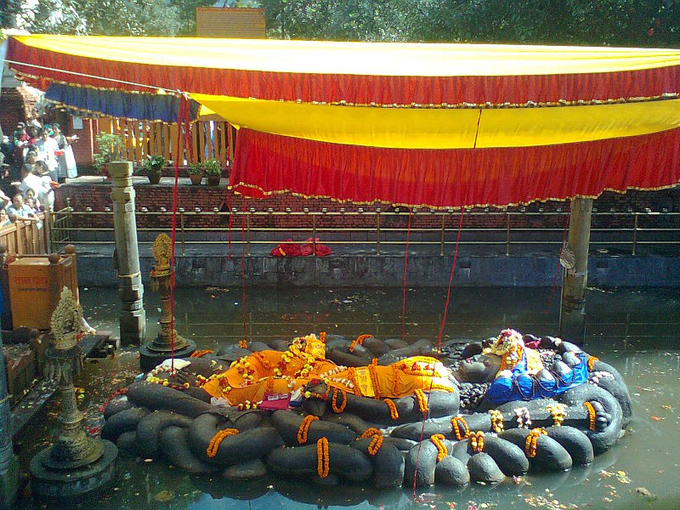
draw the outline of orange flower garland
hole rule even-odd
[[[447,449],[443,441],[446,437],[442,434],[435,434],[430,437],[431,442],[434,444],[438,451],[437,458],[437,462],[441,461],[445,458],[448,453]]]
[[[397,420],[399,417],[398,411],[394,402],[390,399],[385,399],[384,401],[387,406],[388,406],[392,420]]]
[[[424,414],[428,412],[428,407],[427,400],[422,389],[416,389],[414,393],[416,399],[418,403],[420,412]]]
[[[526,439],[525,448],[525,452],[528,458],[535,458],[537,451],[537,442],[538,438],[542,435],[546,435],[547,433],[545,429],[539,428],[533,428],[529,434]]]
[[[198,350],[193,352],[190,356],[190,358],[199,358],[205,355],[209,354],[213,354],[214,350]]]
[[[585,402],[584,405],[586,408],[588,412],[589,420],[589,428],[591,431],[595,431],[596,417],[596,412],[591,402]]]
[[[503,417],[501,412],[497,410],[490,410],[489,413],[491,418],[491,422],[492,430],[497,433],[501,433],[504,429]]]
[[[379,386],[379,379],[376,372],[377,359],[375,364],[373,363],[367,367],[370,377],[374,393],[374,399],[380,399]]]
[[[353,341],[348,349],[350,353],[353,353],[357,345],[362,345],[363,347],[363,343],[366,338],[373,338],[373,335],[369,334],[364,334],[359,336]]]
[[[464,418],[460,417],[454,417],[451,421],[452,425],[456,438],[460,441],[469,437],[470,433],[469,428]],[[463,429],[463,433],[461,433],[461,425]]]
[[[326,333],[327,332],[323,331],[319,333],[319,340],[323,343],[325,344],[326,340]]]
[[[323,437],[317,441],[317,472],[320,478],[324,479],[328,476],[329,472],[329,444],[327,438]]]
[[[228,429],[221,430],[216,433],[211,440],[206,450],[206,453],[209,458],[214,458],[222,441],[227,437],[238,434],[240,432],[236,429],[232,428],[226,428]]]
[[[593,371],[594,363],[600,360],[598,358],[594,356],[589,356],[587,363],[588,368],[589,372],[592,372]]]
[[[305,444],[307,441],[309,428],[314,421],[318,421],[319,419],[318,417],[311,415],[307,415],[303,419],[298,431],[297,435],[297,439],[299,444]]]
[[[384,438],[382,432],[375,428],[369,428],[357,439],[363,439],[371,437],[373,438],[368,448],[368,453],[372,456],[376,455],[383,443]]]
[[[483,451],[484,445],[484,434],[481,430],[470,434],[470,442],[473,452],[479,453]]]
[[[239,347],[245,349],[249,348],[248,347],[247,342],[248,341],[244,339],[244,340],[239,341]]]
[[[333,394],[331,402],[331,406],[333,411],[338,414],[343,412],[347,404],[347,395],[346,391],[341,389],[335,388]],[[342,403],[338,408],[337,402],[337,398],[339,392],[342,396]]]

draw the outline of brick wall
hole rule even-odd
[[[225,212],[229,210],[229,206],[247,210],[283,212],[289,209],[294,212],[302,212],[306,208],[311,212],[321,212],[325,207],[328,212],[357,211],[361,208],[367,212],[374,212],[378,206],[384,212],[394,210],[386,203],[364,204],[343,203],[327,199],[307,199],[287,194],[281,194],[262,199],[245,199],[240,196],[230,195],[226,186],[214,187],[182,185],[178,190],[178,208],[193,212],[197,206],[204,212],[211,212],[216,209]],[[644,211],[648,208],[655,211],[670,210],[680,211],[680,194],[676,191],[643,192],[632,191],[625,194],[607,192],[597,199],[594,207],[600,212]],[[84,185],[66,185],[57,190],[55,207],[59,209],[65,207],[67,197],[75,211],[85,211],[88,207],[95,211],[102,211],[112,207],[110,183]],[[167,184],[157,185],[141,184],[135,186],[137,211],[141,212],[144,207],[149,211],[172,210],[172,186]],[[359,227],[374,228],[376,223],[375,215],[347,216],[317,216],[317,228],[340,227]],[[302,216],[265,215],[251,218],[251,227],[275,227],[281,229],[311,226],[311,220]],[[563,228],[566,217],[555,215],[540,215],[536,216],[512,216],[512,228]],[[506,215],[489,215],[465,216],[464,228],[491,228],[504,229],[506,225]],[[185,215],[185,228],[208,227],[228,227],[228,216],[200,215]],[[427,208],[418,208],[419,214],[412,218],[412,228],[441,228],[442,222],[441,216],[430,215]],[[631,227],[631,216],[600,216],[593,221],[593,228]],[[558,202],[535,203],[525,207],[510,207],[509,211],[547,212],[566,211],[565,203]],[[111,215],[76,216],[76,227],[112,227]],[[149,228],[170,228],[170,217],[140,214],[137,218],[138,227]],[[381,228],[406,228],[408,221],[407,208],[400,208],[404,213],[397,216],[381,216]],[[459,212],[454,212],[444,218],[446,229],[458,228]],[[237,225],[233,223],[232,228],[240,230],[240,218]],[[489,212],[500,211],[489,207]],[[482,208],[474,210],[479,212],[486,210]]]
[[[17,87],[15,88],[3,88],[0,97],[0,124],[5,135],[11,136],[18,122],[24,122],[32,117],[33,108],[38,99],[27,89],[23,87]]]

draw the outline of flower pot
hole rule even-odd
[[[160,182],[162,174],[161,172],[150,172],[148,175],[149,180],[150,184],[157,184]]]
[[[204,176],[201,174],[189,174],[189,177],[191,181],[192,185],[200,185]]]
[[[207,182],[209,186],[218,186],[220,182],[221,176],[217,175],[209,175],[207,178]]]

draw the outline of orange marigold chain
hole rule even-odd
[[[240,432],[236,429],[232,428],[226,428],[228,429],[221,430],[216,433],[211,440],[206,450],[206,453],[209,458],[214,458],[222,441],[227,437],[238,434]]]
[[[247,349],[248,347],[247,342],[248,341],[244,339],[244,340],[239,341],[239,347],[242,348]]]
[[[298,431],[297,435],[297,439],[299,444],[305,444],[308,439],[308,432],[312,422],[320,420],[317,416],[310,415],[306,415],[303,419]]]
[[[591,402],[585,402],[584,405],[586,408],[588,412],[589,422],[589,428],[591,431],[595,431],[596,419],[596,412]]]
[[[347,395],[346,391],[341,389],[335,388],[333,392],[331,403],[332,410],[336,413],[342,413],[346,407],[347,403]],[[337,397],[339,392],[342,396],[342,402],[340,406],[337,405]]]
[[[483,451],[484,445],[484,432],[480,431],[470,433],[470,442],[473,452],[479,453]]]
[[[190,356],[190,358],[199,358],[204,356],[208,354],[213,354],[214,350],[198,350],[193,352]]]
[[[387,406],[388,406],[392,420],[397,420],[399,417],[398,411],[394,402],[390,399],[385,399],[384,401]]]
[[[350,353],[353,353],[357,345],[363,345],[364,340],[368,338],[373,338],[373,335],[369,334],[364,334],[359,336],[353,341],[348,349]]]
[[[376,455],[383,443],[384,438],[383,433],[379,430],[375,428],[368,428],[358,439],[363,439],[371,437],[373,438],[368,448],[368,453],[372,456]]]
[[[598,358],[594,356],[589,356],[587,363],[588,369],[591,373],[593,370],[593,369],[595,362],[599,361],[599,358]]]
[[[460,417],[454,417],[451,421],[454,433],[458,441],[468,438],[470,434],[469,428],[464,418]],[[461,425],[464,431],[461,433]]]
[[[431,442],[434,444],[438,451],[437,458],[437,462],[441,462],[445,458],[448,453],[446,446],[443,442],[446,437],[442,434],[435,434],[430,437]]]
[[[367,367],[370,377],[373,388],[375,400],[380,398],[379,385],[379,380],[376,372],[376,368],[377,364],[372,364]]]
[[[424,414],[428,412],[428,407],[427,400],[422,389],[416,389],[414,393],[419,406],[419,409],[422,414]]]
[[[321,331],[319,335],[319,340],[323,343],[325,344],[326,340],[326,333],[325,331]]]
[[[329,472],[329,445],[328,441],[326,437],[321,437],[317,442],[317,472],[320,478],[324,479],[328,476]]]
[[[547,434],[546,430],[541,428],[533,428],[529,434],[526,439],[525,446],[525,452],[528,458],[535,458],[537,451],[537,441],[540,436]]]

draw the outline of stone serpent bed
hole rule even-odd
[[[371,483],[378,488],[417,485],[463,486],[471,482],[494,484],[532,472],[562,472],[578,465],[586,465],[617,442],[631,419],[630,399],[624,381],[614,368],[582,352],[577,346],[553,338],[517,337],[516,331],[482,343],[446,344],[437,357],[459,381],[453,391],[414,391],[412,395],[388,399],[367,398],[333,386],[333,380],[312,379],[303,386],[301,408],[270,411],[254,408],[250,402],[236,406],[212,405],[215,400],[205,389],[205,381],[241,365],[253,352],[291,349],[290,342],[250,343],[249,349],[232,346],[193,359],[173,376],[159,368],[149,380],[130,384],[125,395],[107,404],[102,437],[114,441],[122,451],[148,458],[161,458],[190,473],[220,472],[229,480],[255,480],[270,473],[330,485],[340,482]],[[424,339],[409,345],[400,341],[365,338],[360,342],[329,336],[325,343],[325,357],[343,367],[384,366],[437,354]],[[525,373],[509,375],[507,360],[515,361],[507,338],[520,342],[526,359],[540,354],[542,369],[524,381]],[[519,390],[524,400],[497,401],[499,391],[506,397]],[[587,379],[575,384],[580,369]],[[504,376],[513,382],[503,387]],[[551,388],[552,398],[542,397]]]

